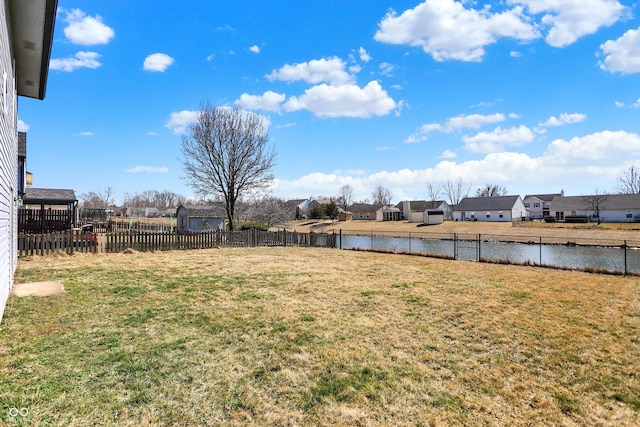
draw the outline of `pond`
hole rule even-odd
[[[461,240],[436,238],[347,235],[343,235],[336,242],[337,247],[348,249],[380,250],[396,252],[450,257],[455,259],[472,261],[485,260],[517,264],[529,264],[583,270],[601,270],[609,272],[630,273],[640,273],[640,250],[636,248],[623,247],[622,242],[617,246],[596,246],[508,242],[493,240]]]

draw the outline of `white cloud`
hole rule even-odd
[[[640,108],[640,97],[633,105],[634,108]]]
[[[76,53],[74,57],[66,58],[54,58],[50,60],[49,69],[70,72],[80,68],[87,68],[94,69],[100,67],[102,64],[97,60],[101,57],[97,52],[91,52],[81,51]]]
[[[285,101],[286,96],[272,91],[267,91],[262,95],[256,95],[242,94],[239,99],[234,102],[236,105],[249,110],[260,110],[278,112],[281,107],[281,103]]]
[[[577,113],[567,114],[569,113],[562,113],[559,118],[552,116],[545,122],[540,124],[540,126],[545,127],[554,127],[561,126],[567,124],[573,124],[581,122],[586,120],[587,116],[583,114]]]
[[[355,175],[348,172],[328,174],[313,173],[291,181],[277,180],[273,194],[287,198],[296,198],[316,194],[336,194],[341,186],[348,183],[354,188],[355,199],[369,198],[374,186],[382,183],[393,192],[394,202],[427,198],[425,187],[426,182],[443,183],[461,178],[472,188],[486,182],[504,185],[511,194],[558,192],[563,189],[575,195],[589,194],[597,188],[607,187],[607,183],[614,187],[621,172],[629,164],[628,159],[637,159],[640,155],[640,135],[633,133],[604,131],[565,141],[561,140],[553,141],[542,155],[533,157],[523,153],[511,152],[490,153],[480,159],[457,163],[451,160],[443,160],[432,167],[416,170],[381,171]],[[573,187],[567,188],[568,182]]]
[[[604,131],[581,137],[575,137],[568,141],[560,139],[553,141],[548,147],[544,154],[545,160],[555,166],[583,167],[590,164],[601,166],[614,166],[622,164],[629,158],[638,158],[640,154],[640,135],[621,131]]]
[[[425,0],[423,3],[398,15],[393,11],[387,14],[379,24],[379,28],[374,37],[378,42],[415,46],[419,46],[437,61],[451,60],[470,61],[480,61],[485,54],[484,47],[496,43],[499,38],[506,37],[528,42],[541,36],[523,13],[523,8],[518,6],[500,13],[491,14],[488,7],[478,10],[465,8],[464,3],[451,0]]]
[[[198,113],[197,111],[183,110],[179,112],[172,112],[170,116],[169,121],[164,126],[171,130],[176,134],[182,134],[190,124],[196,120]]]
[[[158,135],[157,132],[153,131],[149,131],[145,133],[145,136],[156,136]]]
[[[624,74],[640,73],[640,28],[633,30],[629,30],[616,40],[610,40],[601,45],[600,48],[605,56],[604,60],[599,62],[600,69],[614,73],[617,72]]]
[[[320,117],[352,117],[365,118],[386,115],[398,105],[376,81],[372,81],[363,88],[352,84],[337,86],[322,84],[307,89],[303,95],[298,97],[290,97],[284,105],[284,109],[289,112],[301,110],[307,110]]]
[[[75,133],[74,136],[93,136],[94,134],[94,132],[90,131],[83,131],[81,132]]]
[[[254,45],[249,48],[250,51],[257,54],[260,53],[260,47],[256,45]]]
[[[361,61],[365,62],[365,63],[370,61],[372,59],[371,57],[363,47],[360,47],[359,50],[359,56]]]
[[[486,124],[497,123],[505,120],[505,115],[501,113],[496,113],[494,114],[484,115],[480,114],[462,115],[450,118],[443,124],[433,123],[422,125],[417,132],[409,136],[404,142],[407,143],[417,142],[426,140],[428,134],[434,131],[439,131],[445,133],[450,133],[457,130],[466,129],[477,129]]]
[[[17,127],[19,132],[28,132],[30,128],[30,126],[20,119],[18,119]]]
[[[504,151],[507,146],[520,146],[534,140],[535,136],[533,132],[528,127],[521,125],[522,126],[505,129],[498,127],[490,132],[481,132],[473,136],[464,136],[462,139],[465,144],[465,148],[471,152],[480,153],[491,153]]]
[[[548,44],[554,47],[564,47],[570,45],[583,36],[596,33],[601,27],[614,25],[628,10],[616,0],[569,0],[565,1],[551,0],[508,0],[508,4],[525,5],[528,12],[534,15],[543,14],[541,21],[542,26],[550,28],[545,39]]]
[[[516,51],[511,51],[510,53],[510,57],[517,58],[521,57],[523,55],[520,52]]]
[[[164,72],[167,68],[173,64],[174,60],[173,58],[163,53],[155,53],[146,57],[144,61],[143,68],[145,71],[156,72]]]
[[[163,166],[164,167],[145,166],[139,165],[141,166],[136,166],[132,168],[125,170],[125,172],[130,173],[166,173],[170,170],[168,168]]]
[[[457,157],[457,154],[451,150],[447,149],[444,151],[443,151],[439,157],[439,158],[448,159],[452,159]]]
[[[82,11],[78,9],[74,9],[70,11],[60,10],[66,14],[66,18],[62,19],[68,24],[64,29],[64,34],[72,43],[80,45],[90,45],[107,44],[115,35],[113,29],[103,23],[101,18],[98,14],[94,17],[88,16]]]
[[[395,70],[395,66],[392,64],[386,62],[382,62],[379,66],[382,75],[387,76],[391,76],[394,70]]]
[[[334,57],[326,59],[312,60],[308,62],[299,63],[292,65],[287,64],[279,69],[273,71],[265,77],[270,81],[278,80],[290,82],[297,81],[304,81],[313,84],[324,82],[332,84],[348,84],[354,81],[353,76],[345,71],[346,65],[344,61],[337,57]]]
[[[379,146],[381,147],[377,147],[373,150],[378,151],[388,151],[396,149],[396,147],[392,146]]]

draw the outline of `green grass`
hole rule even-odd
[[[332,250],[285,248],[260,248],[141,254],[90,255],[21,259],[17,281],[62,280],[67,292],[53,297],[10,298],[0,330],[0,424],[72,426],[101,425],[477,425],[638,425],[640,421],[640,286],[637,279],[523,267],[457,262],[408,256]],[[28,409],[26,417],[11,409]]]

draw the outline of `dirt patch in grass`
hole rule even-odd
[[[260,248],[211,250],[146,254],[79,255],[63,258],[37,258],[19,264],[18,281],[60,280],[68,291],[49,298],[10,298],[0,330],[0,420],[8,421],[9,408],[28,408],[27,423],[46,425],[248,425],[486,425],[637,425],[640,420],[640,359],[640,293],[638,279],[532,268],[326,249]]]

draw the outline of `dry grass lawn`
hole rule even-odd
[[[66,293],[48,297],[11,298],[0,326],[0,420],[10,423],[9,408],[28,408],[28,415],[20,420],[32,425],[86,426],[91,425],[436,425],[585,426],[602,425],[631,426],[640,424],[640,287],[638,279],[543,269],[326,249],[258,248],[154,253],[61,256],[20,260],[18,282],[62,280]]]

